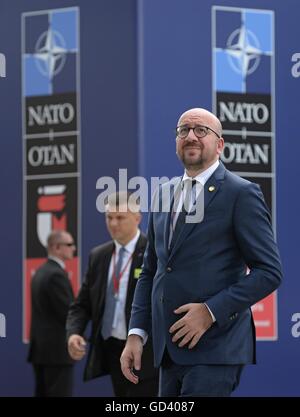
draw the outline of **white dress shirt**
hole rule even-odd
[[[113,325],[111,336],[121,340],[126,340],[127,334],[127,330],[125,312],[126,301],[127,291],[128,284],[132,259],[129,261],[133,254],[138,240],[140,236],[140,230],[138,230],[134,238],[125,246],[124,245],[125,251],[122,261],[121,272],[126,267],[124,271],[120,281],[119,286],[118,298],[117,298],[114,316]],[[114,263],[117,264],[119,255],[119,252],[122,245],[116,241],[114,241],[115,245],[115,256],[111,259],[109,268],[108,279],[108,285],[112,277],[114,267]]]
[[[219,159],[214,163],[210,167],[193,178],[187,175],[186,170],[183,176],[182,181],[183,183],[187,181],[196,180],[196,184],[195,185],[196,189],[196,193],[195,197],[197,198],[202,189],[207,181],[219,166]],[[185,196],[186,191],[186,187],[182,187],[183,192],[181,193],[179,201],[178,208],[174,214],[173,222],[171,222],[170,227],[170,237],[169,244],[170,244],[172,236],[176,223],[179,213],[181,210]],[[140,336],[143,340],[143,344],[145,344],[147,340],[148,336],[147,332],[142,329],[133,328],[129,331],[128,335],[135,334]],[[206,304],[204,302],[214,322],[216,321],[215,316]],[[194,204],[191,198],[190,207]]]

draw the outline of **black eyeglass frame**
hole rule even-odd
[[[69,247],[75,246],[75,243],[74,242],[70,243],[63,242],[59,242],[58,245],[68,246]]]
[[[208,132],[203,136],[199,136],[195,133],[195,129],[198,127],[202,127],[207,129],[211,131],[212,131],[220,140],[221,136],[211,128],[209,126],[201,125],[197,125],[193,127],[190,127],[186,125],[180,125],[182,126],[177,126],[175,130],[176,136],[180,138],[180,139],[184,139],[188,136],[191,129],[192,129],[196,137],[201,139],[202,138],[206,136],[207,136]],[[178,135],[178,129],[183,127],[185,127],[189,130],[188,131],[186,136],[182,136]]]

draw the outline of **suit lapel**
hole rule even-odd
[[[103,256],[102,261],[97,264],[96,270],[97,278],[95,282],[94,289],[95,298],[97,315],[100,318],[101,309],[104,305],[106,293],[107,285],[107,280],[109,269],[110,261],[114,250],[114,246],[113,241],[108,248]]]
[[[225,174],[225,168],[221,161],[217,169],[210,178],[206,181],[204,189],[204,203],[205,211],[207,208],[214,198],[219,190],[223,182]]]
[[[126,300],[125,311],[127,327],[128,327],[128,322],[130,317],[131,307],[133,299],[135,288],[137,282],[137,278],[135,278],[135,268],[141,268],[143,261],[143,257],[146,245],[146,240],[145,236],[141,233],[136,245],[133,255],[129,276],[128,284],[127,289]]]
[[[222,183],[224,179],[225,173],[225,168],[221,161],[219,166],[209,179],[206,182],[204,188],[204,219],[205,217],[205,212],[210,204],[213,200],[219,190]],[[170,254],[170,258],[172,258],[177,250],[187,237],[199,223],[188,223],[184,224],[181,232],[175,244],[171,253]]]
[[[170,187],[170,206],[166,216],[165,215],[164,230],[164,243],[165,253],[168,253],[169,249],[169,244],[170,232],[171,222],[173,217],[174,203],[178,205],[178,201],[181,191],[181,183],[182,177],[178,178],[177,177],[175,181]]]

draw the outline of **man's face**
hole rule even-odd
[[[179,158],[183,163],[186,169],[195,171],[207,169],[211,165],[217,160],[222,152],[224,144],[224,140],[222,138],[218,138],[216,134],[209,129],[206,136],[202,138],[197,138],[192,130],[190,130],[188,135],[183,139],[176,137],[176,152]],[[203,112],[199,109],[194,109],[183,114],[179,120],[178,126],[185,126],[192,128],[198,125],[206,126],[210,127],[218,133],[218,128],[212,115],[207,112]]]
[[[119,243],[123,245],[127,244],[135,235],[139,224],[141,219],[140,213],[136,213],[129,211],[126,205],[122,205],[118,208],[114,207],[108,205],[106,209],[106,222],[107,228],[112,238]]]
[[[74,241],[72,237],[69,233],[65,232],[63,232],[60,241],[55,245],[56,247],[56,256],[57,256],[64,261],[69,260],[73,258],[76,247],[74,243]]]

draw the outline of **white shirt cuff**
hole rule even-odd
[[[204,303],[204,304],[208,310],[212,318],[214,324],[215,321],[216,323],[216,319],[214,315],[206,303]]]
[[[141,337],[143,341],[143,345],[145,345],[147,341],[148,337],[148,336],[147,332],[142,329],[136,328],[134,328],[130,330],[129,329],[128,336],[132,334],[133,334],[137,335]]]

